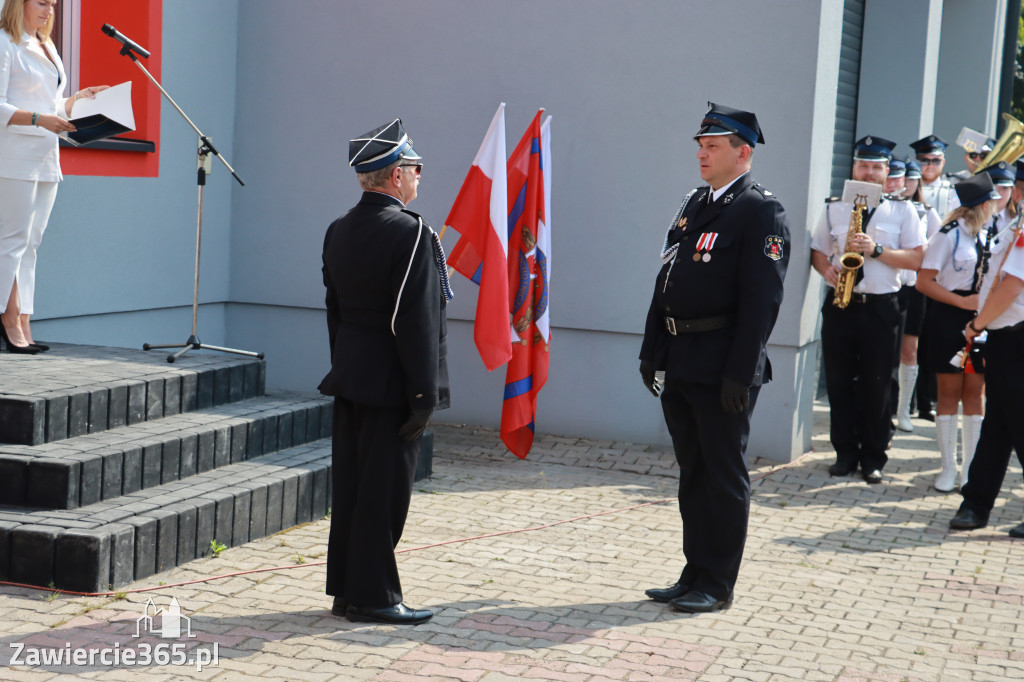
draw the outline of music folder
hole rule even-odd
[[[128,81],[109,88],[96,94],[94,98],[77,100],[72,107],[70,121],[77,129],[63,136],[74,146],[81,146],[85,144],[135,130],[135,123],[131,100],[131,89],[132,81]]]

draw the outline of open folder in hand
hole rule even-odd
[[[66,134],[66,138],[77,146],[135,130],[135,123],[131,100],[131,89],[132,81],[128,81],[99,92],[92,99],[86,98],[77,100],[72,107],[70,122],[76,126],[76,130]]]

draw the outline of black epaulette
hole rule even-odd
[[[763,186],[758,183],[755,183],[751,186],[754,188],[764,197],[771,197],[775,196],[774,194]]]
[[[959,226],[959,220],[954,220],[940,228],[940,232],[944,234],[948,233]]]
[[[841,201],[841,197],[829,197],[825,199],[825,204]]]

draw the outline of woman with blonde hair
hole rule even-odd
[[[0,15],[0,178],[0,307],[5,307],[0,317],[0,338],[10,352],[35,354],[49,347],[33,343],[29,319],[34,310],[35,270],[36,254],[56,196],[58,183],[62,178],[59,160],[58,135],[76,129],[68,120],[74,102],[83,97],[90,98],[108,86],[87,87],[68,98],[61,96],[67,87],[67,74],[51,38],[57,0],[6,0]]]
[[[942,468],[934,483],[936,490],[950,493],[957,483],[957,465],[956,456],[959,428],[958,410],[963,405],[963,472],[960,478],[961,485],[966,482],[967,471],[979,436],[983,418],[982,397],[984,378],[980,365],[966,373],[954,356],[965,347],[962,329],[976,315],[983,268],[984,232],[996,210],[1000,194],[995,191],[991,176],[984,172],[956,184],[955,189],[961,205],[948,215],[942,228],[929,239],[916,285],[917,289],[930,298],[926,311],[923,334],[927,339],[927,369],[937,373],[938,396],[936,432],[941,458]]]

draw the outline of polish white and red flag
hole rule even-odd
[[[474,328],[474,340],[484,365],[490,371],[507,363],[512,356],[509,322],[508,230],[507,184],[504,103],[500,103],[445,223],[461,235],[447,260],[450,266],[480,286]]]

